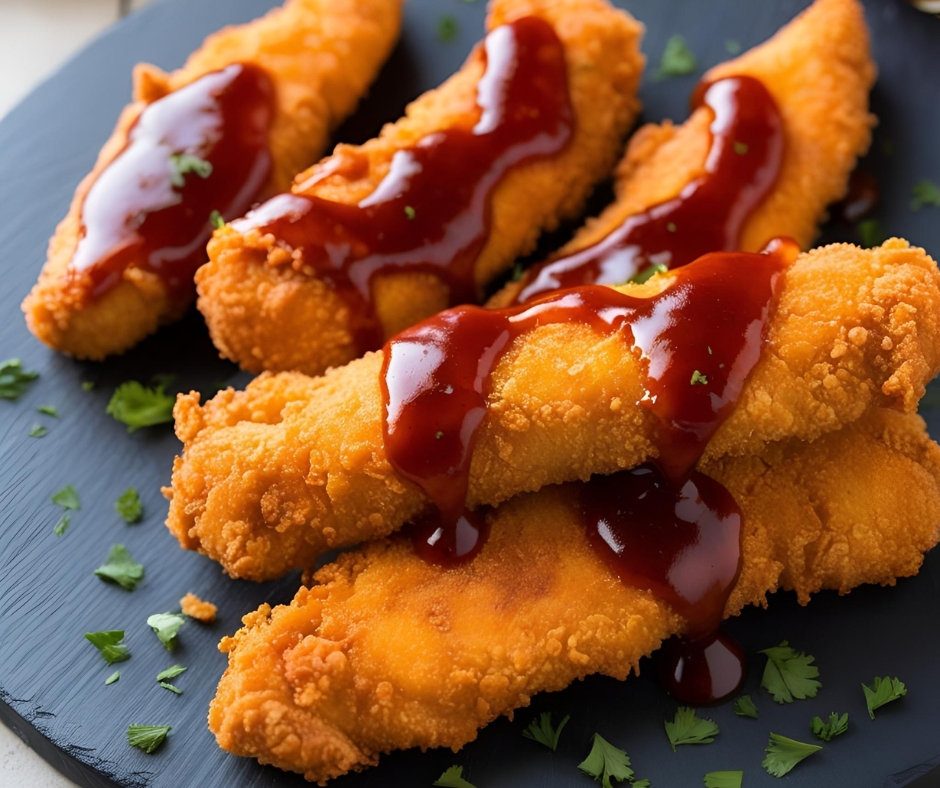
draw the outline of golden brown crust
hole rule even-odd
[[[230,575],[257,580],[279,576],[292,568],[310,565],[319,552],[389,534],[422,512],[428,504],[416,487],[397,478],[386,458],[382,431],[381,354],[375,352],[314,380],[295,373],[259,376],[244,392],[226,391],[200,406],[198,393],[180,396],[175,409],[177,433],[185,448],[175,461],[167,525],[185,547],[201,551],[220,562]],[[879,406],[913,412],[927,382],[940,370],[940,271],[926,252],[895,239],[873,250],[838,244],[800,255],[787,272],[777,311],[769,323],[766,347],[733,412],[706,448],[705,460],[760,452],[768,442],[794,437],[810,440],[853,422]],[[643,366],[620,336],[601,336],[585,325],[545,325],[519,338],[494,369],[488,407],[471,463],[468,505],[495,505],[519,493],[634,466],[657,455],[652,440],[656,420],[646,408],[633,406],[643,398]],[[673,274],[623,289],[638,293],[665,288]]]
[[[528,703],[533,693],[558,690],[593,672],[624,679],[662,640],[683,630],[683,621],[650,594],[619,583],[587,543],[570,486],[519,497],[494,511],[490,540],[473,562],[446,570],[422,562],[404,537],[381,541],[343,556],[316,574],[317,585],[299,592],[290,606],[264,607],[244,618],[245,628],[222,643],[230,662],[210,708],[209,725],[223,748],[321,781],[377,763],[380,753],[407,747],[460,747],[475,738],[479,727]],[[744,512],[743,571],[725,614],[735,615],[748,604],[766,604],[766,595],[780,588],[796,590],[802,603],[821,588],[845,592],[862,583],[893,584],[896,577],[914,574],[940,534],[940,448],[929,439],[918,416],[877,411],[862,421],[810,444],[794,441],[770,445],[761,455],[723,459],[704,468],[732,491]]]
[[[624,12],[613,10],[605,0],[494,0],[490,8],[488,29],[527,15],[541,16],[554,25],[565,47],[571,97],[577,122],[574,140],[562,154],[513,169],[496,189],[492,200],[492,234],[475,263],[475,277],[480,286],[507,269],[516,258],[532,250],[540,233],[555,228],[561,218],[575,216],[593,185],[610,172],[622,139],[638,113],[637,88],[644,62],[638,50],[642,28]],[[297,370],[313,375],[351,360],[359,354],[348,329],[348,309],[327,283],[299,271],[305,264],[272,235],[251,231],[243,234],[229,227],[217,231],[209,245],[210,262],[198,272],[199,306],[221,353],[249,370]],[[359,146],[338,146],[334,155],[297,177],[293,191],[353,204],[372,192],[388,171],[393,154],[438,129],[471,126],[477,119],[476,87],[483,70],[482,53],[476,52],[448,82],[413,101],[400,121],[386,125],[379,137]],[[377,277],[374,293],[377,314],[388,337],[447,306],[446,286],[431,274],[406,273]],[[326,176],[340,161],[357,163]]]
[[[209,37],[180,70],[168,74],[150,65],[139,65],[134,72],[135,90],[134,103],[125,108],[111,137],[105,144],[91,173],[79,184],[69,210],[50,242],[47,261],[37,284],[22,305],[30,331],[50,347],[76,357],[97,360],[126,350],[159,327],[180,318],[191,302],[172,297],[158,276],[134,265],[128,269],[120,285],[87,304],[79,286],[70,283],[66,273],[82,234],[81,209],[85,198],[98,176],[126,146],[129,130],[147,104],[211,72],[235,62],[253,62],[265,69],[276,86],[276,108],[270,136],[273,170],[262,197],[277,193],[288,187],[294,174],[324,153],[332,129],[354,109],[398,37],[401,0],[289,0],[284,6],[253,22],[227,28]]]
[[[774,236],[791,236],[805,249],[810,246],[828,205],[844,197],[848,179],[858,157],[868,149],[875,119],[868,111],[868,96],[876,76],[863,9],[857,0],[819,0],[764,44],[710,70],[703,79],[707,81],[735,75],[748,75],[760,79],[777,102],[786,130],[786,148],[781,170],[773,191],[743,225],[740,243],[742,251],[758,251]],[[698,108],[682,126],[648,124],[637,131],[616,171],[616,201],[583,227],[559,254],[576,252],[600,241],[627,218],[676,197],[689,182],[702,175],[710,142],[711,110]],[[513,282],[494,296],[490,305],[501,306],[511,301],[521,287]]]

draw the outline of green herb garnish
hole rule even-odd
[[[673,722],[667,721],[663,724],[674,753],[679,745],[711,744],[719,733],[719,729],[716,723],[709,719],[702,719],[697,717],[695,711],[689,707],[678,707]]]
[[[166,682],[159,682],[159,686],[173,692],[175,694],[180,695],[184,692],[174,685]]]
[[[733,706],[733,710],[736,715],[756,719],[758,718],[758,709],[749,695],[744,695],[735,700]]]
[[[171,183],[175,189],[185,187],[185,175],[192,173],[203,179],[207,178],[212,174],[213,168],[211,163],[195,155],[183,153],[170,155],[171,171]]]
[[[772,694],[774,700],[780,704],[789,703],[796,699],[815,698],[821,683],[815,679],[819,674],[819,669],[812,665],[815,658],[792,649],[784,639],[779,646],[758,652],[767,655],[768,661],[762,677],[761,686]]]
[[[694,370],[690,381],[690,385],[707,385],[708,381],[707,376],[702,374],[698,370]]]
[[[29,432],[29,437],[39,438],[44,437],[48,433],[48,429],[44,426],[40,424],[36,423],[31,428]]]
[[[223,227],[226,223],[221,213],[217,210],[212,210],[210,214],[210,223],[213,229],[219,229]]]
[[[688,47],[682,35],[674,35],[667,41],[656,76],[657,79],[689,75],[695,71],[696,65],[696,60],[694,55]]]
[[[452,41],[457,37],[459,30],[457,20],[451,15],[447,14],[440,17],[437,26],[437,36],[439,40],[444,43],[448,43]]]
[[[168,680],[177,677],[187,670],[187,667],[176,664],[158,674],[156,677],[157,682]]]
[[[791,771],[801,761],[822,749],[819,745],[808,744],[784,737],[777,734],[771,733],[768,745],[765,749],[766,756],[762,763],[763,768],[771,775],[777,777],[782,777]]]
[[[31,383],[39,377],[39,373],[23,371],[22,362],[18,359],[14,358],[0,362],[0,399],[16,400],[25,393]]]
[[[727,39],[724,44],[725,49],[727,53],[731,55],[735,55],[739,54],[742,50],[742,46],[737,40],[731,39]]]
[[[127,740],[129,745],[140,749],[149,754],[155,751],[164,741],[172,728],[168,726],[130,725],[127,731]]]
[[[648,266],[636,274],[628,281],[633,284],[642,284],[646,282],[655,275],[664,273],[668,271],[668,267],[664,264],[659,263]]]
[[[186,621],[186,616],[180,613],[163,613],[151,615],[147,620],[147,623],[153,630],[157,637],[169,652],[174,648],[179,630]]]
[[[115,544],[110,551],[106,563],[94,570],[94,574],[99,577],[116,583],[126,590],[133,591],[144,577],[144,566],[134,561],[125,546],[120,544]]]
[[[885,238],[883,229],[879,220],[875,218],[870,218],[861,221],[855,226],[862,246],[866,248],[873,248],[881,245]]]
[[[123,641],[125,634],[124,630],[113,630],[109,631],[86,632],[84,636],[91,644],[97,648],[107,663],[112,664],[130,659],[131,654]]]
[[[82,381],[81,386],[82,390],[87,392],[92,391],[95,387],[95,383],[92,381]]]
[[[73,485],[67,485],[66,487],[53,494],[51,498],[51,502],[56,505],[68,510],[76,510],[80,509],[80,501],[76,491]]]
[[[578,768],[584,773],[602,784],[603,788],[613,788],[611,780],[627,781],[637,788],[641,788],[649,782],[645,780],[636,781],[629,757],[626,752],[614,746],[595,733],[593,739],[592,749],[587,758],[579,764]]]
[[[105,686],[111,685],[116,682],[120,679],[120,671],[116,670],[104,682]]]
[[[846,732],[848,728],[848,713],[840,715],[833,711],[829,716],[828,721],[824,723],[820,717],[816,716],[811,720],[810,728],[813,734],[818,738],[827,742],[833,738]]]
[[[42,405],[37,408],[37,412],[46,415],[57,418],[59,417],[59,413],[56,407],[51,405]]]
[[[891,679],[887,676],[882,679],[875,677],[872,687],[862,684],[870,719],[875,720],[874,711],[888,703],[898,699],[907,694],[907,690],[903,682],[896,678]]]
[[[128,426],[128,431],[132,432],[140,428],[148,427],[173,421],[172,413],[175,397],[164,392],[165,385],[161,384],[153,388],[149,388],[136,381],[128,381],[117,387],[105,411],[118,421]]]
[[[717,771],[708,773],[704,775],[704,784],[706,788],[741,788],[743,780],[743,771]]]
[[[736,140],[733,144],[733,149],[735,153],[739,155],[743,155],[747,154],[749,150],[749,146],[745,143]]]
[[[462,777],[463,766],[452,765],[431,785],[443,788],[476,788]]]
[[[143,508],[136,489],[132,488],[128,488],[117,500],[114,505],[117,512],[124,521],[129,524],[133,524],[138,522],[142,519],[143,513]]]
[[[556,728],[551,727],[551,712],[545,712],[540,714],[539,718],[533,719],[523,732],[523,736],[538,742],[549,748],[556,752],[558,743],[562,730],[571,717],[567,714],[560,722]]]
[[[404,207],[404,211],[405,215],[408,220],[413,220],[417,214],[415,210],[412,206],[408,205]]]
[[[912,190],[913,198],[910,204],[911,211],[917,211],[924,207],[940,207],[940,187],[927,180],[923,180],[915,185]]]
[[[65,533],[71,522],[71,515],[67,512],[62,514],[59,520],[54,527],[53,531],[54,535],[58,537],[63,535]]]

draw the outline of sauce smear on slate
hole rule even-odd
[[[224,217],[236,217],[248,210],[269,177],[271,162],[268,139],[273,110],[273,86],[266,72],[251,64],[235,64],[208,74],[147,106],[131,128],[127,147],[102,171],[86,196],[82,208],[82,236],[70,266],[74,281],[79,282],[87,299],[99,297],[121,282],[128,265],[137,265],[160,276],[172,296],[187,301],[194,292],[193,277],[197,268],[206,260],[205,247],[213,230],[210,217],[214,209]]]
[[[783,122],[774,100],[760,80],[746,76],[734,76],[698,86],[694,106],[707,106],[715,115],[710,127],[712,139],[705,165],[705,174],[686,185],[676,198],[629,217],[599,242],[582,250],[538,264],[526,271],[515,302],[528,302],[557,289],[590,284],[623,284],[651,265],[679,268],[710,252],[737,249],[742,226],[775,185],[784,155],[785,138]]]
[[[232,225],[242,233],[254,228],[272,233],[296,251],[292,262],[300,271],[312,273],[330,285],[350,307],[351,331],[361,352],[381,347],[385,337],[374,310],[372,287],[374,276],[400,271],[432,271],[449,286],[451,303],[477,300],[474,265],[490,234],[493,190],[513,168],[530,161],[555,155],[564,150],[573,133],[574,119],[568,91],[564,49],[553,28],[539,17],[526,17],[494,29],[482,43],[487,67],[476,89],[480,118],[472,128],[451,128],[425,136],[413,147],[396,152],[389,172],[372,194],[352,206],[313,196],[286,194],[274,198]],[[362,156],[338,157],[300,188],[306,188],[340,169],[352,174],[368,165]]]

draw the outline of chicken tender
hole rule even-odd
[[[487,26],[491,30],[531,15],[549,21],[562,42],[575,129],[563,151],[514,166],[494,188],[488,210],[490,225],[478,255],[469,261],[479,300],[484,285],[509,268],[517,257],[532,251],[541,232],[554,229],[561,219],[577,215],[593,185],[611,172],[624,136],[638,113],[637,89],[644,63],[638,47],[643,28],[624,12],[615,10],[604,0],[492,0]],[[197,273],[199,305],[220,353],[250,371],[294,370],[313,375],[356,358],[364,351],[352,325],[359,313],[330,284],[317,276],[302,249],[293,248],[285,238],[237,223],[218,230],[209,245],[210,262]],[[393,158],[443,129],[471,129],[480,119],[476,90],[484,71],[484,51],[477,49],[457,74],[407,107],[406,115],[361,147],[339,146],[334,155],[297,177],[292,193],[354,206],[373,194],[391,169]],[[434,273],[415,270],[377,273],[368,284],[380,333],[388,337],[444,308],[455,299],[447,284]]]
[[[525,705],[536,692],[559,690],[594,672],[623,680],[666,638],[684,631],[686,622],[650,593],[622,584],[590,545],[577,507],[573,484],[519,497],[491,512],[491,536],[479,556],[447,570],[420,560],[407,538],[395,537],[344,555],[314,576],[317,584],[300,590],[290,606],[264,606],[244,618],[245,627],[220,645],[230,661],[210,708],[209,725],[223,749],[298,773],[318,783],[377,763],[380,753],[411,747],[461,747],[475,738],[480,727]],[[767,595],[778,589],[795,590],[802,604],[823,588],[846,593],[862,583],[894,584],[896,577],[916,574],[925,552],[940,539],[940,451],[917,416],[877,410],[859,422],[809,444],[794,439],[769,445],[758,455],[708,461],[702,468],[732,491],[743,512],[742,572],[724,613],[732,617],[748,604],[767,605]]]
[[[228,389],[201,406],[198,392],[180,396],[175,407],[176,431],[185,448],[174,464],[167,525],[185,548],[198,550],[219,562],[231,576],[262,581],[311,564],[323,550],[385,536],[429,510],[429,502],[415,485],[398,477],[388,460],[383,437],[382,354],[376,352],[314,380],[295,373],[260,376],[243,393]],[[811,440],[855,421],[877,406],[913,413],[928,381],[940,371],[940,271],[925,252],[897,239],[867,251],[850,245],[833,245],[800,255],[786,272],[778,305],[768,324],[762,355],[743,388],[736,407],[705,448],[704,460],[759,453],[767,443],[790,438]],[[584,323],[548,324],[523,335],[511,344],[490,378],[487,407],[470,464],[468,506],[492,505],[543,486],[631,468],[658,455],[653,442],[657,419],[647,408],[634,406],[644,397],[644,365],[619,334],[600,335]],[[662,291],[679,274],[670,272],[641,285],[626,285],[617,289],[639,295]]]
[[[225,29],[209,37],[179,70],[167,74],[153,66],[141,64],[134,71],[134,100],[122,113],[92,172],[79,185],[66,218],[60,223],[50,243],[47,260],[38,282],[22,305],[30,331],[50,347],[79,358],[97,360],[128,349],[162,325],[178,319],[195,298],[194,288],[188,282],[204,259],[198,252],[211,235],[210,212],[224,207],[216,204],[196,206],[207,221],[199,237],[185,239],[197,261],[185,274],[183,286],[171,288],[157,270],[145,248],[131,254],[117,275],[115,284],[96,294],[86,272],[73,266],[86,231],[83,211],[90,193],[111,164],[127,149],[135,125],[146,107],[232,64],[257,65],[272,82],[274,94],[271,120],[267,135],[270,158],[269,174],[253,197],[264,198],[289,188],[293,175],[324,154],[332,130],[353,111],[398,38],[402,0],[290,0],[282,7],[251,23]],[[141,216],[123,218],[128,227],[138,227]],[[120,204],[102,210],[120,211]]]
[[[742,74],[759,79],[775,100],[784,124],[785,142],[781,170],[771,191],[742,224],[737,247],[743,251],[758,251],[774,236],[790,236],[806,250],[817,233],[817,224],[824,219],[826,206],[845,197],[848,179],[858,157],[867,152],[875,119],[868,111],[868,96],[876,76],[863,9],[857,0],[819,0],[769,40],[737,58],[714,67],[703,77],[703,84]],[[567,257],[600,242],[630,218],[677,197],[688,184],[703,175],[712,139],[713,111],[701,106],[678,128],[669,122],[645,125],[634,134],[615,174],[615,201],[596,218],[591,220],[552,259]],[[510,283],[492,298],[491,305],[500,307],[511,302],[533,279],[535,270],[519,281]]]

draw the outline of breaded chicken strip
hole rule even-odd
[[[605,0],[492,0],[487,26],[489,30],[528,16],[542,17],[554,27],[563,45],[575,125],[573,137],[563,152],[514,167],[495,188],[490,207],[491,224],[486,242],[473,262],[473,276],[479,289],[511,266],[516,258],[531,251],[541,233],[555,228],[561,219],[576,215],[594,184],[611,172],[624,136],[638,114],[637,88],[645,60],[638,50],[642,27],[623,11],[614,10]],[[328,283],[304,271],[305,259],[284,240],[254,229],[243,232],[230,226],[217,231],[209,245],[210,262],[197,273],[199,305],[219,352],[249,370],[295,370],[314,375],[362,355],[350,325],[350,307]],[[378,137],[359,147],[339,146],[335,154],[296,178],[293,193],[352,205],[371,195],[389,172],[393,156],[436,132],[448,128],[471,128],[478,122],[477,87],[484,70],[484,53],[478,48],[455,76],[410,104],[403,119],[386,126]],[[415,271],[377,274],[371,284],[376,315],[386,338],[444,308],[452,301],[447,285],[434,274]]]
[[[290,0],[282,7],[251,23],[227,28],[209,37],[179,70],[167,74],[153,66],[141,64],[134,71],[134,102],[125,108],[110,139],[105,144],[91,173],[79,185],[68,213],[50,242],[47,260],[38,283],[22,305],[30,331],[51,348],[82,358],[97,360],[128,349],[162,325],[178,319],[195,298],[193,287],[170,290],[163,279],[146,265],[146,257],[136,256],[122,273],[118,284],[99,296],[89,298],[87,280],[70,268],[84,234],[83,205],[100,176],[127,147],[131,130],[144,109],[156,101],[230,64],[247,63],[260,67],[274,84],[274,105],[268,140],[271,158],[270,171],[257,196],[258,200],[287,189],[294,175],[324,153],[332,130],[352,112],[396,42],[399,33],[402,0]],[[203,205],[208,239],[210,212],[221,205]]]
[[[781,168],[774,187],[742,225],[738,249],[757,252],[774,236],[790,236],[805,249],[810,246],[827,206],[845,196],[849,176],[858,157],[868,150],[875,118],[868,112],[868,96],[876,76],[863,9],[857,0],[819,0],[769,40],[733,60],[714,67],[703,78],[704,84],[728,77],[744,75],[759,78],[774,99],[784,123],[785,145]],[[597,243],[630,218],[676,197],[690,182],[703,175],[712,137],[709,127],[714,115],[708,107],[699,107],[682,126],[648,124],[636,131],[617,169],[615,183],[616,200],[578,232],[554,257],[565,257]],[[530,278],[511,283],[493,297],[491,306],[509,304]]]
[[[185,548],[196,549],[220,562],[231,576],[258,580],[276,577],[293,568],[308,566],[326,549],[385,536],[429,509],[428,501],[416,486],[399,478],[388,461],[383,440],[382,353],[374,353],[314,380],[294,373],[258,377],[244,392],[224,391],[201,407],[198,392],[179,396],[174,413],[184,455],[175,459],[167,525]],[[871,251],[837,244],[800,255],[786,273],[778,306],[767,327],[767,341],[733,411],[705,448],[704,459],[760,453],[766,443],[793,437],[809,440],[853,422],[877,406],[913,413],[927,383],[940,371],[940,274],[934,261],[922,250],[895,239]],[[633,405],[644,397],[644,366],[619,334],[600,335],[584,324],[545,324],[516,340],[493,370],[487,408],[470,466],[468,506],[492,505],[543,486],[630,468],[657,456],[653,441],[657,418],[646,408]],[[641,296],[666,288],[677,274],[669,272],[644,284],[619,288]]]
[[[209,725],[223,749],[301,774],[318,783],[377,763],[380,753],[412,747],[461,747],[475,738],[480,727],[527,704],[536,692],[561,690],[575,680],[597,672],[623,680],[667,637],[684,631],[685,621],[650,593],[622,584],[590,545],[578,511],[574,485],[518,497],[491,513],[491,538],[474,560],[447,570],[421,561],[407,538],[395,537],[344,555],[314,576],[318,584],[300,590],[290,606],[264,607],[244,618],[245,628],[220,644],[230,661],[210,708]],[[767,605],[766,595],[780,588],[795,590],[802,604],[822,588],[846,593],[861,583],[894,584],[896,577],[916,574],[924,553],[940,539],[940,448],[929,439],[919,417],[878,410],[856,424],[809,443],[794,440],[771,444],[760,455],[707,462],[702,468],[732,491],[743,512],[742,572],[724,613],[736,616],[746,604]]]

